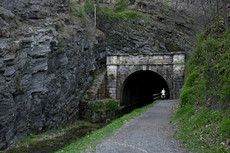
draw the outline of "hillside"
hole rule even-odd
[[[173,120],[176,119],[179,126],[177,133],[177,137],[183,141],[186,147],[190,148],[191,151],[196,152],[230,152],[230,30],[225,30],[223,24],[218,27],[216,23],[206,30],[206,32],[199,34],[195,49],[194,49],[191,57],[188,61],[186,67],[186,81],[180,97],[180,105]]]

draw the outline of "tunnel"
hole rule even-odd
[[[127,77],[123,84],[121,96],[121,106],[123,106],[130,109],[138,108],[153,102],[153,94],[160,93],[163,88],[165,89],[166,93],[166,99],[170,98],[169,88],[164,78],[160,75],[159,74],[152,71],[138,71],[134,73]]]

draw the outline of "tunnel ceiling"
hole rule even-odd
[[[122,98],[121,104],[122,106],[126,106],[134,108],[143,106],[152,102],[153,102],[153,94],[158,93],[160,93],[163,88],[165,89],[167,94],[167,98],[169,98],[169,89],[167,84],[163,77],[156,73],[151,71],[139,71],[130,75],[125,81],[123,85],[122,95],[121,100]]]

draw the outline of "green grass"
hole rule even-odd
[[[97,16],[102,19],[104,19],[106,18],[111,21],[117,21],[121,20],[134,21],[139,21],[144,19],[144,15],[142,13],[135,10],[133,10],[127,7],[126,2],[125,0],[123,1],[122,0],[119,2],[122,2],[117,4],[115,9],[109,9],[108,5],[103,8],[98,7]]]
[[[196,44],[196,48],[193,50],[193,54],[187,62],[186,67],[186,81],[182,91],[181,97],[180,98],[182,106],[187,103],[194,104],[201,106],[210,106],[214,108],[229,109],[230,107],[230,74],[229,76],[230,68],[230,30],[222,34],[217,33],[211,29],[209,33],[202,33],[198,36],[198,40]]]
[[[127,114],[122,117],[115,120],[110,124],[103,128],[93,132],[89,135],[82,138],[68,146],[56,152],[58,153],[69,152],[67,153],[74,152],[83,152],[87,149],[91,150],[89,151],[94,151],[97,145],[101,143],[104,139],[109,137],[119,128],[123,126],[125,122],[136,117],[140,115],[148,109],[154,106],[156,104],[155,102],[153,103],[148,105],[134,110],[129,114]]]
[[[175,136],[182,141],[185,145],[188,148],[193,152],[222,152],[220,153],[230,152],[230,74],[229,76],[230,68],[230,30],[221,33],[213,24],[206,32],[199,34],[195,49],[193,50],[193,54],[187,62],[186,67],[186,80],[180,95],[180,106],[172,120],[178,125],[178,129]]]
[[[192,104],[187,104],[178,109],[176,115],[170,119],[171,121],[176,122],[179,127],[176,132],[175,137],[183,142],[186,148],[193,152],[201,153],[206,152],[230,152],[230,147],[229,143],[230,139],[230,111],[224,111],[218,110],[214,111],[204,107],[202,108],[195,108]]]
[[[59,133],[62,132],[62,127],[60,127],[56,130],[52,131],[48,130],[45,132],[44,133],[35,135],[36,134],[30,134],[27,138],[23,139],[15,144],[15,146],[19,146],[17,147],[27,144],[31,144],[29,145],[34,144],[38,143],[37,142],[37,139],[48,139],[46,138],[50,136],[54,136],[54,135]]]

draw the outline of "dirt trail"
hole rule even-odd
[[[127,122],[124,126],[117,131],[115,133],[113,136],[106,140],[101,144],[96,147],[96,153],[162,153],[184,153],[188,151],[180,147],[180,143],[173,138],[174,132],[175,130],[169,122],[169,120],[173,113],[172,107],[178,103],[178,100],[167,100],[163,101],[159,101],[153,108],[151,108],[140,116]]]

